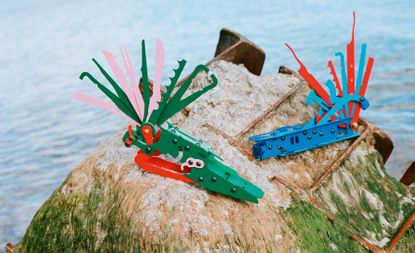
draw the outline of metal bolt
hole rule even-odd
[[[237,192],[236,191],[236,188],[232,188],[231,191],[233,193]]]
[[[211,183],[212,181],[213,183],[217,181],[217,178],[216,177],[212,177],[211,179]]]
[[[203,177],[199,177],[198,180],[199,182],[203,182],[204,178]]]
[[[173,144],[177,144],[178,140],[177,139],[173,139],[172,142]]]

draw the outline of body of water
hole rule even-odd
[[[79,1],[26,0],[22,1],[1,1],[0,6],[0,253],[7,241],[17,242],[21,239],[35,212],[74,167],[87,156],[98,142],[123,127],[125,123],[109,113],[74,100],[73,93],[78,90],[97,95],[101,93],[89,82],[77,79],[82,71],[97,72],[90,58],[94,57],[104,62],[100,50],[105,48],[118,53],[118,44],[125,44],[135,57],[133,61],[139,66],[139,40],[146,38],[149,58],[153,60],[156,37],[162,39],[166,50],[166,63],[164,77],[172,74],[171,69],[176,66],[176,61],[183,58],[188,60],[187,72],[200,63],[204,63],[212,59],[221,27],[228,27],[243,34],[265,50],[267,58],[263,73],[276,72],[282,63],[296,70],[298,66],[283,43],[288,42],[294,47],[306,65],[320,80],[325,81],[329,76],[326,60],[334,58],[334,52],[343,51],[350,38],[353,9],[357,12],[356,48],[360,48],[360,42],[368,42],[368,55],[374,56],[376,60],[367,95],[372,106],[361,114],[388,133],[395,141],[395,150],[387,165],[390,174],[399,177],[409,162],[414,159],[415,139],[415,1],[307,1],[290,3],[294,1],[166,1]],[[149,60],[150,70],[155,64]]]

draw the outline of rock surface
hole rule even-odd
[[[65,181],[42,206],[34,218],[22,241],[13,248],[15,252],[360,252],[367,252],[366,248],[349,237],[355,236],[379,248],[386,248],[402,225],[415,209],[415,198],[413,192],[386,174],[381,157],[374,147],[373,126],[363,124],[358,128],[362,135],[357,139],[334,144],[323,148],[284,158],[269,159],[261,162],[255,161],[249,156],[250,146],[247,136],[271,130],[280,126],[308,121],[315,112],[303,102],[308,89],[295,75],[273,74],[259,77],[251,74],[242,66],[223,61],[214,61],[209,66],[220,81],[217,87],[190,106],[191,111],[189,115],[178,114],[173,120],[180,128],[210,143],[216,153],[223,157],[226,163],[264,190],[266,196],[257,204],[249,204],[208,192],[195,186],[143,172],[133,162],[137,149],[124,147],[120,137],[124,129],[100,144],[90,156],[71,172]],[[393,250],[397,252],[406,252],[415,247],[414,225]],[[199,87],[208,81],[204,76],[199,76],[193,87]],[[286,93],[291,91],[293,95],[285,97]]]

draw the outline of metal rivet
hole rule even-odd
[[[143,134],[149,134],[150,130],[147,128],[146,129],[145,128],[143,132],[145,133]]]
[[[211,180],[211,182],[216,182],[217,180],[217,178],[216,177],[212,177]]]
[[[335,130],[333,129],[331,129],[331,133],[335,133]]]
[[[272,149],[272,145],[269,145],[268,148],[270,151]]]
[[[185,148],[184,146],[185,150],[190,150],[190,146],[185,146]]]
[[[188,163],[189,165],[193,165],[193,161],[189,160]]]
[[[364,97],[360,97],[360,101],[364,101]]]
[[[309,141],[312,137],[311,135],[308,135],[308,136]]]
[[[153,150],[152,149],[151,147],[147,147],[145,151],[147,152],[145,153],[149,153]]]
[[[282,135],[281,140],[285,140],[285,136],[283,136]]]
[[[323,136],[323,132],[320,132],[319,135],[322,136]]]
[[[203,177],[199,177],[198,180],[200,182],[201,182],[205,179]]]
[[[236,191],[236,188],[232,188],[231,191],[233,193],[237,192]]]
[[[196,162],[196,166],[199,167],[201,166],[201,163],[200,162]]]
[[[306,129],[305,131],[304,129],[303,134],[306,135],[307,133]]]
[[[173,139],[172,142],[173,144],[177,144],[178,140],[177,139]]]
[[[312,133],[315,134],[318,132],[315,130],[313,130]]]

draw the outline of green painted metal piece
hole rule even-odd
[[[206,189],[215,192],[237,199],[256,203],[265,194],[261,189],[242,177],[234,170],[228,166],[222,163],[223,159],[214,153],[210,145],[204,141],[200,140],[171,124],[168,120],[171,117],[217,85],[218,81],[214,74],[210,74],[211,83],[197,91],[184,98],[183,97],[190,87],[195,77],[201,72],[209,73],[209,69],[203,65],[198,65],[181,86],[174,91],[178,83],[179,78],[186,64],[185,60],[178,61],[179,65],[174,71],[174,76],[170,78],[170,84],[165,86],[166,92],[161,95],[161,99],[158,103],[158,107],[149,116],[150,90],[146,58],[145,42],[143,40],[141,44],[142,48],[142,61],[141,72],[142,96],[144,104],[144,112],[142,122],[124,91],[120,87],[94,59],[93,60],[104,76],[114,89],[116,94],[112,92],[94,78],[90,73],[86,72],[82,73],[80,79],[87,77],[103,91],[113,102],[119,109],[129,117],[139,123],[132,131],[134,139],[128,146],[135,145],[147,156],[154,156],[156,151],[162,154],[171,156],[177,160],[182,164],[186,163],[189,158],[201,160],[205,165],[201,168],[190,168],[190,172],[183,175]],[[152,144],[146,144],[145,140],[142,133],[144,127],[152,129]],[[131,137],[128,131],[123,136],[124,143],[131,141]]]

